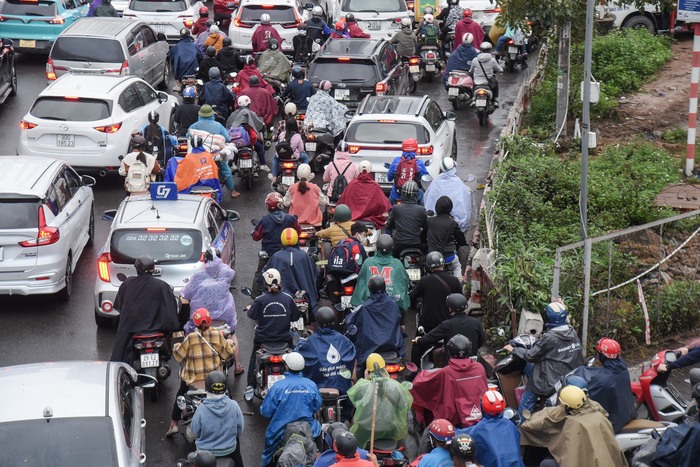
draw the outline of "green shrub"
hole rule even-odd
[[[661,292],[661,309],[656,312],[656,306],[649,306],[650,323],[653,336],[664,336],[696,328],[700,323],[700,283],[692,281],[675,281],[662,287]]]

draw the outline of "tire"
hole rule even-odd
[[[488,118],[488,117],[485,111],[478,111],[477,115],[478,115],[479,122],[480,126],[486,126],[486,125]]]
[[[63,301],[67,301],[70,299],[72,292],[72,277],[73,273],[72,268],[72,254],[69,252],[66,263],[66,266],[64,274],[65,280],[65,285],[63,289],[58,292],[58,298]]]
[[[417,81],[416,81],[411,78],[411,83],[409,86],[409,94],[413,94],[416,90],[417,88]]]
[[[178,105],[176,104],[171,110],[169,118],[169,125],[168,129],[169,133],[174,134],[176,133],[176,125],[174,119],[175,110],[177,109]]]
[[[623,24],[622,28],[643,29],[647,29],[650,33],[655,34],[656,32],[656,28],[652,20],[646,16],[638,15],[631,18]]]
[[[432,83],[434,81],[434,77],[435,73],[431,72],[424,75],[426,76],[426,80],[428,83]]]
[[[11,89],[10,96],[15,96],[17,93],[18,89],[18,85],[16,68],[14,58],[12,64],[12,68],[11,75],[12,73],[11,82]]]
[[[251,191],[252,191],[253,187],[253,177],[251,176],[246,179],[246,185],[248,190]]]
[[[115,319],[105,317],[101,316],[95,310],[94,316],[95,318],[95,322],[99,329],[100,328],[113,328],[116,321]]]
[[[512,72],[514,71],[515,63],[514,61],[508,61],[506,65],[506,69],[508,72]]]
[[[171,69],[170,61],[166,59],[164,66],[163,72],[162,79],[158,86],[159,90],[167,91],[169,87],[170,81]]]
[[[457,98],[451,101],[454,111],[455,110],[460,110],[461,108],[460,100]]]
[[[91,206],[91,210],[89,223],[88,230],[88,239],[86,245],[86,246],[91,247],[94,245],[95,230],[93,206]]]

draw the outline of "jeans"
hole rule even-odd
[[[462,278],[462,271],[460,261],[458,256],[455,251],[454,258],[450,261],[446,261],[445,267],[445,271],[451,275],[458,278],[461,282]]]
[[[521,415],[526,410],[532,412],[534,409],[538,399],[539,399],[539,396],[528,389],[527,388],[525,392],[524,392],[518,409]],[[533,378],[534,363],[527,363],[523,371],[529,380]]]
[[[226,186],[230,191],[234,191],[234,180],[232,174],[231,169],[227,162],[222,160],[217,162],[217,165],[221,173],[224,180]]]
[[[259,140],[255,142],[254,148],[258,156],[260,164],[262,165],[266,165],[265,155],[265,151],[263,143]]]
[[[254,344],[249,361],[249,365],[247,373],[247,385],[254,388],[257,386],[256,371],[257,371],[256,364],[256,357],[257,351],[261,345],[261,341],[254,340]]]
[[[498,38],[497,42],[495,52],[500,53],[503,48],[504,43],[510,38],[504,35]],[[526,47],[524,43],[520,45],[520,53],[522,54],[526,53]]]
[[[278,159],[279,159],[277,154],[275,153],[273,157],[271,172],[274,176],[278,176],[279,163]],[[308,163],[308,156],[305,152],[301,152],[299,158],[300,162],[303,163]]]

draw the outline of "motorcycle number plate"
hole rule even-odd
[[[300,318],[296,321],[292,322],[290,327],[300,332],[304,330],[305,328],[304,323],[304,319],[302,318]]]
[[[295,177],[293,176],[283,176],[282,179],[282,184],[285,185],[289,186],[293,185],[295,181]]]
[[[457,96],[459,93],[459,89],[455,87],[450,87],[448,91],[448,95],[451,96]]]
[[[159,366],[159,353],[150,353],[148,354],[141,354],[140,358],[141,368],[151,368]]]
[[[477,99],[475,105],[481,107],[485,107],[486,105],[486,99]]]
[[[306,144],[305,142],[305,147],[306,151],[316,151],[317,143],[313,142],[307,142]]]
[[[240,159],[239,163],[239,167],[242,168],[252,168],[253,164],[253,163],[252,159]]]
[[[350,303],[352,296],[348,295],[344,295],[346,296],[341,296],[341,302],[342,306],[344,309],[348,309],[351,308],[351,304]]]
[[[421,278],[421,273],[420,269],[407,269],[407,274],[409,278],[409,280],[414,281],[419,281]]]
[[[267,387],[268,391],[273,385],[275,383],[284,379],[286,377],[283,375],[268,375],[267,380]]]
[[[378,183],[388,183],[387,174],[386,172],[375,172],[375,181]]]
[[[518,50],[517,47],[513,46],[510,46],[508,50],[509,52],[509,54],[516,54]]]
[[[426,64],[426,71],[430,72],[434,72],[436,68],[434,64]]]
[[[420,69],[418,65],[412,65],[409,67],[410,73],[419,73]]]

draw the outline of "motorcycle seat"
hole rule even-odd
[[[387,363],[395,361],[399,359],[398,353],[395,351],[377,351]]]
[[[625,425],[619,433],[620,434],[629,434],[636,433],[644,429],[654,429],[663,428],[667,426],[662,423],[654,421],[642,419],[634,419]]]
[[[262,343],[260,347],[264,351],[269,353],[278,354],[282,354],[286,352],[289,348],[288,342],[268,342],[266,343]]]
[[[204,391],[205,389],[205,381],[203,380],[196,380],[198,381],[194,381],[190,386],[191,390],[190,391],[194,393]]]
[[[165,334],[161,332],[154,332],[152,333],[136,334],[131,338],[134,339],[150,339],[165,338]]]
[[[379,451],[390,452],[395,450],[398,446],[398,441],[391,439],[379,439],[374,441],[374,450]]]
[[[338,398],[339,398],[340,394],[339,390],[335,388],[319,388],[319,391],[321,395],[323,400],[334,400]]]
[[[417,248],[407,248],[400,251],[399,257],[402,257],[409,254],[418,254],[422,255],[423,254],[421,250]]]

